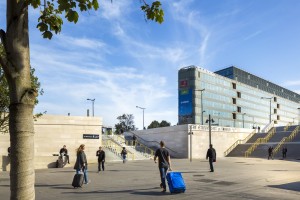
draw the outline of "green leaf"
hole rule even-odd
[[[48,30],[48,25],[42,22],[40,22],[37,26],[38,29],[42,32],[44,32]]]
[[[77,12],[72,10],[69,10],[66,15],[67,20],[71,22],[77,23],[79,16]]]
[[[42,34],[43,36],[43,38],[47,38],[47,39],[51,40],[52,36],[53,36],[52,32],[48,31],[46,31]]]

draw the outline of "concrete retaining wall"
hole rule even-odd
[[[154,141],[159,142],[162,140],[164,141],[167,147],[175,151],[177,156],[175,157],[186,158],[190,158],[191,154],[193,158],[205,158],[207,150],[209,146],[209,126],[204,125],[185,124],[187,125],[181,125],[169,127],[150,129],[146,130],[134,131],[135,134],[144,139],[148,141]],[[234,143],[238,140],[246,138],[253,130],[251,129],[236,128],[212,126],[211,139],[214,147],[217,153],[217,157],[224,157],[224,152]],[[190,140],[190,135],[191,131],[193,133],[191,143]]]
[[[58,154],[63,145],[66,145],[69,153],[71,166],[73,166],[76,159],[76,150],[80,144],[85,144],[87,157],[89,163],[96,163],[97,161],[96,152],[101,144],[102,138],[101,134],[102,128],[102,119],[98,117],[67,116],[48,115],[44,115],[34,122],[34,128],[35,134],[34,139],[35,145],[34,149],[35,153],[35,169],[44,168],[55,167],[55,163],[58,157],[51,154]],[[9,134],[0,134],[0,171],[6,171],[10,169],[9,163],[9,159],[7,156],[7,149],[10,145]],[[83,134],[95,134],[99,135],[99,139],[83,139]]]

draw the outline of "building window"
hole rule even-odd
[[[236,98],[232,98],[232,103],[235,104],[236,104]]]
[[[280,104],[277,104],[277,108],[280,109]]]
[[[240,98],[241,98],[241,92],[237,92],[237,97]]]
[[[232,88],[235,89],[236,89],[236,83],[232,83]]]
[[[235,121],[236,117],[236,113],[232,113],[232,117]]]
[[[277,114],[277,109],[274,109],[274,114]]]
[[[237,112],[241,113],[241,107],[238,106],[237,108]]]
[[[274,97],[274,102],[277,102],[277,97]]]
[[[280,120],[280,116],[278,114],[277,116],[277,120]]]
[[[277,120],[274,120],[274,124],[278,124]]]

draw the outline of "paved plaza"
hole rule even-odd
[[[179,194],[161,193],[159,175],[157,164],[154,164],[153,160],[128,162],[124,164],[121,162],[112,162],[106,163],[106,171],[97,174],[97,166],[93,164],[89,166],[89,176],[91,183],[78,189],[73,189],[71,184],[74,172],[71,166],[65,168],[36,170],[36,200],[55,200],[62,199],[66,200],[83,199],[89,200],[96,199],[202,199],[258,199],[271,200],[278,199],[283,200],[296,199],[300,200],[300,162],[279,160],[271,160],[248,158],[220,158],[215,165],[215,173],[209,172],[209,163],[205,160],[194,160],[191,162],[185,159],[181,160],[172,160],[173,166],[173,170],[182,172],[185,180],[187,189],[185,193]],[[1,200],[9,199],[10,192],[9,185],[9,172],[0,172],[0,194]]]

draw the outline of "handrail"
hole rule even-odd
[[[266,133],[270,131],[274,126],[274,121],[271,121],[270,123],[265,126],[262,130],[262,132],[265,132]]]
[[[285,143],[290,141],[294,139],[294,138],[299,132],[300,126],[297,126],[288,137],[284,137],[274,149],[273,152],[275,156],[276,152],[277,154],[281,146]]]
[[[120,152],[121,152],[123,148],[118,144],[114,141],[110,139],[108,140],[103,141],[104,144],[103,144],[106,148],[111,149],[112,152],[119,156],[120,156]],[[134,152],[133,154],[130,150],[126,149],[129,156],[128,155],[128,159],[130,157],[133,159],[131,160],[135,160],[135,157]]]
[[[292,124],[292,122],[291,122],[287,123],[288,124],[284,127],[284,131],[287,131]]]
[[[269,133],[263,138],[258,138],[248,149],[245,153],[245,157],[247,157],[256,149],[259,144],[263,143],[267,143],[271,137],[275,134],[276,130],[276,129],[274,126],[270,131],[269,129]]]
[[[256,132],[256,130],[255,130],[251,132],[247,137],[242,140],[240,139],[238,140],[224,152],[224,157],[226,157],[234,148],[240,144],[245,144]]]
[[[149,141],[144,139],[137,135],[133,132],[131,131],[126,131],[134,135],[138,138],[146,142],[147,143],[154,143],[158,146],[160,146],[160,143],[156,141]],[[179,153],[165,146],[166,149],[174,153],[178,154]],[[146,146],[148,146],[143,143],[142,144]]]
[[[123,144],[127,146],[129,146],[129,142],[126,141],[125,138],[122,137],[118,135],[115,135],[111,136],[107,136],[107,137],[116,142],[121,146],[121,144]],[[149,156],[154,156],[154,150],[151,149],[146,146],[139,143],[139,146],[144,148],[144,152],[142,153],[146,153],[151,155]],[[133,151],[132,153],[134,154]]]

